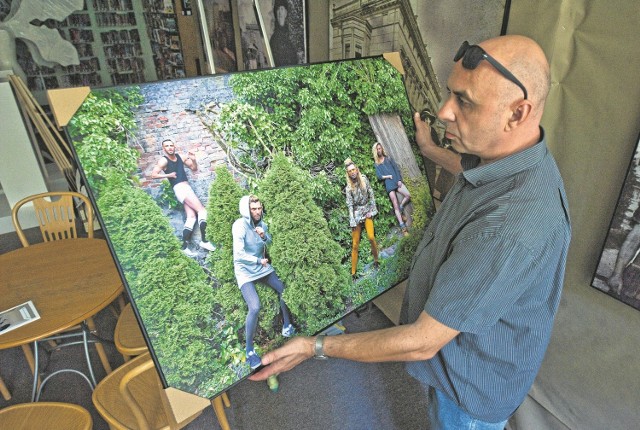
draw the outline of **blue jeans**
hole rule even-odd
[[[455,402],[451,400],[445,395],[432,387],[429,387],[428,394],[428,413],[430,428],[432,430],[504,430],[508,420],[496,423],[491,423],[474,418],[461,409]]]

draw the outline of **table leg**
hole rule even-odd
[[[20,346],[22,349],[28,364],[33,375],[34,374],[35,376],[35,362],[34,358],[33,353],[29,345],[30,344],[24,344]],[[37,384],[39,385],[41,382],[40,376],[38,374]]]
[[[102,364],[107,374],[111,373],[112,369],[108,360],[106,353],[102,344],[96,341],[95,346]],[[96,328],[95,323],[91,317],[85,321],[88,327],[91,332],[95,332]]]
[[[2,378],[0,376],[0,392],[5,400],[9,401],[11,399],[11,395]]]

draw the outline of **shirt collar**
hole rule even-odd
[[[536,144],[524,150],[488,164],[479,166],[480,158],[474,155],[462,154],[461,162],[463,169],[462,176],[472,185],[478,187],[484,185],[493,181],[503,179],[525,170],[539,163],[546,155],[548,151],[544,134],[544,130],[540,127],[541,136],[540,141]]]

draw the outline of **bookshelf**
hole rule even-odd
[[[62,37],[72,43],[78,52],[80,64],[66,67],[57,65],[53,67],[41,66],[35,63],[25,43],[18,39],[16,45],[18,61],[27,76],[27,86],[41,103],[47,102],[44,90],[49,89],[83,86],[96,87],[129,84],[184,77],[185,73],[181,42],[176,23],[176,18],[172,0],[86,0],[82,11],[76,11],[61,22],[46,20],[43,24],[58,30]]]
[[[147,23],[147,32],[151,45],[157,75],[159,79],[167,79],[185,76],[185,68],[180,39],[177,24],[177,19],[174,8],[173,3],[167,0],[143,0],[142,4],[145,11],[145,20]]]

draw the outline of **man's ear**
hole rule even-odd
[[[532,109],[531,103],[527,100],[522,100],[512,107],[511,114],[507,122],[505,131],[511,131],[519,126],[526,121],[531,113]]]

